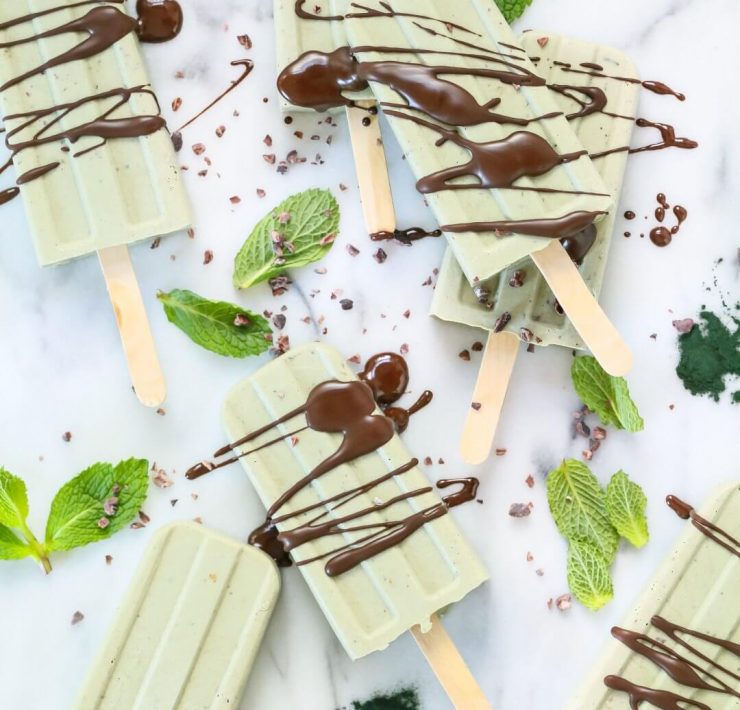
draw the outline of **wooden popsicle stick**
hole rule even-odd
[[[492,706],[485,696],[444,627],[437,614],[431,616],[432,628],[426,633],[422,633],[419,625],[412,627],[411,632],[420,648],[456,710],[490,710]]]
[[[589,290],[576,266],[559,241],[554,238],[546,248],[532,254],[532,258],[547,282],[567,316],[587,346],[606,372],[614,376],[623,376],[632,368],[633,356],[629,348],[601,308],[597,301]]]
[[[361,201],[366,228],[369,234],[384,231],[394,232],[396,225],[395,213],[378,115],[370,114],[367,109],[376,105],[373,100],[357,101],[356,106],[348,107],[346,111],[360,192]],[[369,119],[369,125],[362,124]]]
[[[121,338],[133,387],[138,398],[146,407],[158,407],[164,402],[166,395],[166,386],[137,280],[129,255],[128,249],[125,245],[106,248],[98,251],[98,255]]]
[[[459,450],[464,461],[472,465],[483,463],[489,456],[520,345],[520,339],[516,334],[509,332],[490,332],[485,348],[472,400],[471,407],[465,422]]]

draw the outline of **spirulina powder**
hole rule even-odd
[[[726,377],[740,376],[740,321],[733,318],[736,328],[732,333],[713,312],[703,311],[699,314],[703,323],[695,325],[689,332],[680,335],[678,341],[680,353],[680,359],[676,372],[687,390],[696,395],[710,396],[717,402],[721,394],[727,388]],[[740,390],[733,392],[732,401],[740,404]]]
[[[353,710],[419,710],[421,706],[416,689],[412,687],[408,687],[391,694],[383,695],[377,695],[369,700],[363,702],[359,701],[353,702],[352,706]]]

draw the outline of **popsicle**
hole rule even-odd
[[[148,79],[135,34],[136,21],[126,14],[120,2],[61,0],[0,2],[0,111],[3,115],[10,157],[0,174],[13,163],[39,263],[46,266],[97,252],[106,277],[137,396],[151,406],[159,405],[165,396],[164,382],[126,245],[183,228],[190,223],[190,213],[167,130]]]
[[[195,523],[181,522],[163,527],[153,538],[133,580],[100,653],[93,665],[74,706],[80,710],[103,710],[115,708],[183,709],[207,708],[213,710],[237,707],[279,594],[280,578],[275,564],[268,556],[251,546],[240,543]]]
[[[475,494],[470,479],[460,481],[461,489],[440,499],[394,431],[393,421],[379,413],[370,386],[358,380],[340,354],[325,345],[313,342],[290,351],[233,387],[224,404],[223,417],[228,438],[235,443],[215,453],[222,461],[200,463],[186,474],[191,479],[239,459],[268,511],[266,521],[249,538],[285,564],[292,557],[349,657],[356,659],[383,648],[406,631],[414,633],[457,707],[489,707],[435,614],[459,600],[486,580],[487,573],[447,510]]]
[[[278,87],[281,92],[281,107],[285,111],[323,110],[327,107],[315,104],[312,97],[301,97],[296,93],[287,89],[285,79],[307,54],[312,52],[329,53],[347,46],[348,42],[344,25],[344,17],[350,8],[350,0],[274,0],[274,12],[276,36],[277,65],[279,70]],[[365,223],[369,234],[395,230],[395,215],[375,99],[369,87],[345,94],[351,103],[345,107],[355,162]]]
[[[667,503],[681,517],[687,519],[682,535],[621,625],[612,629],[612,639],[568,706],[573,710],[597,710],[638,706],[641,702],[658,707],[727,710],[740,707],[740,677],[738,666],[740,652],[740,482],[713,490],[699,513],[679,498],[668,496]]]
[[[534,262],[528,257],[472,289],[449,248],[441,267],[431,306],[432,314],[444,320],[453,321],[489,330],[489,339],[472,401],[482,405],[468,413],[461,444],[463,456],[468,463],[480,463],[488,456],[521,341],[538,345],[556,344],[581,350],[587,346],[570,321]],[[536,58],[538,70],[552,88],[555,100],[593,160],[606,185],[618,204],[625,172],[631,136],[636,116],[640,87],[637,71],[632,61],[620,51],[582,41],[532,30],[522,36],[522,45],[531,56]],[[596,299],[600,293],[617,212],[616,207],[596,225],[563,240],[573,261],[578,262],[584,285]],[[596,72],[593,67],[602,67],[604,72]],[[596,77],[592,73],[609,75]]]

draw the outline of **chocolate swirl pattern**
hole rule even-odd
[[[190,468],[185,476],[192,480],[287,440],[292,440],[305,430],[341,435],[341,443],[334,451],[278,496],[269,506],[265,521],[250,534],[249,543],[269,553],[282,567],[292,564],[290,553],[297,548],[320,539],[351,533],[360,533],[352,542],[335,546],[329,551],[298,561],[299,567],[324,559],[326,574],[333,577],[347,572],[366,560],[402,542],[427,523],[446,514],[449,509],[473,499],[477,490],[477,479],[447,479],[439,482],[441,488],[460,487],[435,504],[426,506],[408,515],[379,522],[372,519],[377,513],[428,494],[434,489],[430,486],[406,490],[382,500],[376,497],[372,505],[345,513],[342,509],[361,496],[374,493],[381,485],[404,475],[419,464],[415,458],[389,472],[310,505],[286,512],[284,508],[311,486],[343,465],[380,450],[398,432],[406,428],[410,416],[431,401],[432,393],[427,391],[407,410],[395,405],[408,386],[408,368],[403,358],[393,353],[381,353],[369,359],[357,382],[327,381],[314,386],[304,404],[218,450],[214,457],[227,457],[217,463],[201,462]],[[256,441],[281,425],[290,425],[290,431],[261,443]],[[383,407],[383,414],[375,414],[377,405]],[[286,530],[286,524],[296,520],[295,526]]]

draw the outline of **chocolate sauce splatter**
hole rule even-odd
[[[183,24],[183,13],[182,8],[177,0],[137,0],[136,7],[137,18],[136,31],[139,38],[142,42],[159,43],[170,41],[179,35]]]
[[[615,675],[609,675],[604,678],[605,685],[613,690],[628,693],[631,710],[637,710],[643,702],[647,702],[662,710],[686,710],[687,705],[698,710],[713,710],[708,706],[668,691],[655,689],[637,685],[626,679]]]
[[[664,247],[671,243],[672,239],[679,231],[688,216],[688,210],[684,207],[676,204],[673,208],[673,213],[676,220],[675,225],[669,228],[662,224],[666,216],[667,211],[671,208],[664,193],[658,193],[656,197],[658,205],[655,209],[655,218],[660,224],[653,228],[649,234],[650,240],[657,246]]]
[[[404,245],[410,246],[415,241],[428,237],[438,237],[442,235],[441,229],[428,230],[418,227],[413,227],[405,229],[396,229],[392,232],[388,231],[382,231],[369,234],[372,241],[387,241],[394,240]]]
[[[735,538],[727,532],[714,524],[697,513],[694,508],[677,497],[673,495],[666,496],[666,504],[681,518],[685,520],[691,520],[692,525],[704,535],[718,544],[735,556],[740,557],[740,541]]]
[[[182,146],[182,131],[207,112],[241,84],[250,74],[254,67],[253,61],[249,59],[238,59],[230,62],[230,66],[237,66],[241,67],[241,74],[221,93],[201,110],[185,122],[177,129],[172,134],[173,144],[177,153]]]
[[[395,402],[405,391],[408,380],[408,368],[403,358],[392,353],[382,353],[369,360],[362,374],[364,380],[350,382],[328,381],[314,387],[303,405],[215,452],[216,458],[231,453],[231,457],[218,463],[202,462],[192,467],[186,474],[187,478],[194,479],[234,462],[243,457],[287,439],[309,428],[315,431],[342,434],[342,441],[338,449],[276,499],[268,509],[265,522],[250,534],[250,543],[264,550],[284,566],[290,564],[290,551],[308,542],[327,536],[356,532],[363,532],[360,538],[316,557],[299,561],[299,566],[326,559],[325,570],[330,577],[342,574],[369,558],[401,542],[428,522],[446,514],[449,507],[460,504],[474,492],[473,480],[460,480],[461,490],[436,503],[400,519],[376,523],[356,521],[378,511],[387,509],[397,504],[432,492],[429,486],[401,493],[385,500],[375,499],[372,506],[328,519],[329,514],[396,476],[402,475],[419,464],[417,459],[361,485],[297,511],[280,514],[285,505],[318,478],[340,466],[379,449],[392,438],[400,420],[404,429],[409,416],[432,400],[432,394],[427,390],[409,410],[389,406],[383,415],[375,413],[376,398],[387,404]],[[284,424],[301,415],[305,416],[306,425],[247,450],[245,446],[279,425]],[[277,525],[317,510],[316,517],[289,530],[278,531]]]

